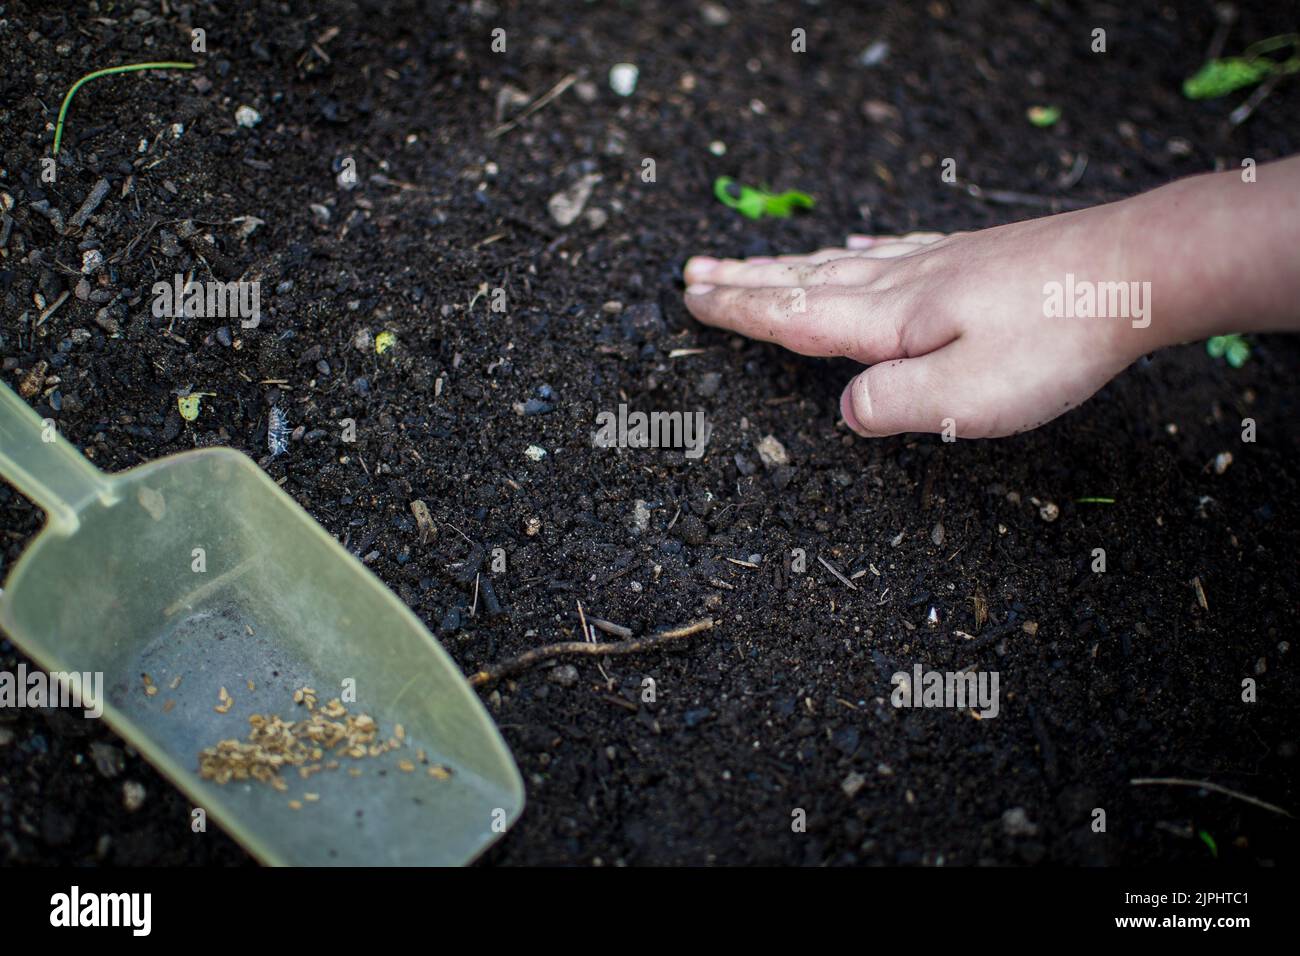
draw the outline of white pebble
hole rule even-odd
[[[609,74],[609,83],[614,92],[621,96],[629,96],[635,91],[639,77],[639,70],[636,65],[628,63],[618,63],[611,68]]]
[[[103,267],[105,260],[103,255],[98,249],[92,249],[84,252],[83,257],[82,273],[85,275],[91,275]]]
[[[257,125],[262,119],[261,114],[256,110],[246,105],[242,105],[236,110],[235,117],[236,121],[239,126],[247,128],[251,128]]]

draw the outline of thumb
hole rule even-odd
[[[888,361],[871,366],[850,381],[841,396],[840,409],[844,421],[854,432],[865,437],[880,437],[907,432],[940,433],[947,427],[955,428],[960,416],[953,393],[955,385],[962,380],[955,371],[947,372],[944,349],[914,358]]]

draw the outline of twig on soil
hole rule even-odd
[[[714,624],[713,618],[705,618],[682,627],[648,636],[644,638],[619,642],[593,643],[578,641],[562,642],[536,648],[471,675],[468,680],[472,687],[478,688],[527,669],[544,660],[559,656],[570,655],[603,656],[625,655],[650,651],[672,642],[712,628]]]
[[[986,190],[974,183],[966,182],[963,190],[974,199],[992,204],[1019,205],[1046,208],[1056,211],[1073,211],[1091,207],[1097,203],[1060,197],[1047,196],[1006,190]]]
[[[529,116],[543,108],[570,87],[577,79],[577,75],[571,73],[562,78],[557,84],[527,107],[514,118],[496,127],[487,134],[487,139],[495,139],[512,129]]]
[[[54,302],[47,307],[40,315],[35,327],[39,327],[59,309],[69,297],[69,291],[65,289]]]
[[[1252,796],[1210,782],[1183,778],[1132,778],[1129,783],[1134,786],[1149,785],[1160,785],[1193,787],[1219,793],[1286,817],[1294,819],[1294,815],[1285,809]]]
[[[1230,126],[1235,127],[1244,123],[1273,91],[1284,76],[1279,73],[1268,78],[1241,104],[1232,111],[1228,120]]]
[[[850,580],[844,576],[841,572],[819,555],[817,559],[829,571],[842,583],[852,590],[857,590],[857,586]]]
[[[633,631],[629,628],[601,619],[593,617],[588,620],[590,625],[606,633],[625,639],[630,639],[633,635]]]
[[[577,608],[582,628],[583,640],[589,643],[594,643],[594,638],[587,624],[584,612],[580,601],[576,601]]]

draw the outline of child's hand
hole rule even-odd
[[[805,256],[728,260],[694,257],[686,264],[686,305],[699,321],[779,344],[805,355],[850,357],[871,366],[848,383],[840,401],[845,424],[861,435],[874,437],[906,432],[945,432],[964,438],[1002,436],[1039,426],[1082,402],[1151,345],[1129,318],[1048,318],[1044,312],[1044,283],[1066,281],[1066,272],[1099,281],[1127,279],[1120,250],[1101,235],[1101,217],[1092,210],[965,234],[915,233],[903,236],[849,237],[847,249],[829,249]]]
[[[850,237],[848,247],[801,256],[739,260],[690,259],[685,268],[687,308],[701,321],[815,356],[848,356],[871,366],[848,384],[840,403],[847,426],[865,436],[913,432],[942,432],[960,437],[1002,436],[1039,426],[1083,401],[1138,356],[1165,345],[1230,332],[1296,329],[1300,319],[1300,156],[1258,167],[1258,177],[1233,170],[1187,179],[1122,202],[966,234]],[[1047,308],[1049,283],[1072,289],[1073,284],[1125,283],[1140,294],[1121,315],[1107,307],[1099,317],[1051,317]]]

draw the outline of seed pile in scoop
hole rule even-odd
[[[227,739],[201,751],[199,758],[199,775],[223,786],[231,781],[258,780],[283,792],[289,788],[283,774],[294,767],[304,781],[320,771],[339,769],[342,757],[357,760],[377,757],[403,746],[405,730],[396,724],[394,736],[381,741],[377,722],[367,714],[352,715],[337,697],[316,710],[316,691],[305,687],[293,695],[294,702],[307,708],[311,715],[305,720],[291,721],[276,715],[253,714],[249,718],[250,730],[245,740]],[[353,767],[348,773],[358,777],[362,770]],[[446,779],[432,770],[446,768],[431,768],[430,776]],[[419,751],[419,760],[426,762],[424,752]]]

